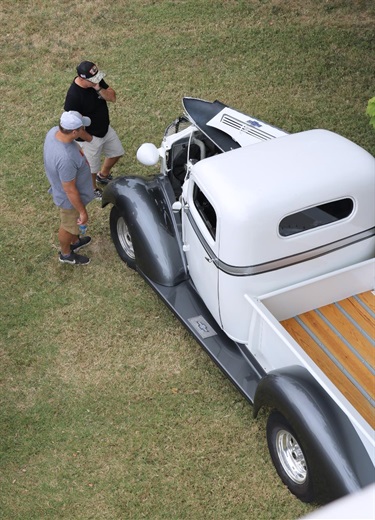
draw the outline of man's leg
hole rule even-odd
[[[117,134],[111,126],[109,126],[108,131],[106,135],[103,139],[102,153],[106,156],[100,172],[98,173],[97,180],[100,184],[107,184],[111,169],[119,160],[123,156],[125,152],[123,147],[117,135]]]
[[[119,157],[106,157],[102,166],[100,174],[101,174],[101,177],[108,177],[110,173],[111,168],[115,165],[122,156],[117,156]]]
[[[58,239],[60,243],[61,251],[62,255],[69,255],[71,252],[70,244],[76,243],[79,238],[79,231],[78,227],[77,220],[79,216],[79,212],[73,208],[74,209],[66,209],[60,208],[60,227],[58,233]]]
[[[91,237],[86,237],[83,239],[79,239],[79,231],[77,223],[77,219],[79,216],[79,212],[74,209],[60,209],[60,227],[58,233],[58,239],[60,244],[61,250],[59,257],[60,262],[64,263],[73,264],[86,265],[91,261],[88,257],[76,254],[76,251],[87,245],[91,242]],[[78,246],[76,248],[72,247],[74,245]]]
[[[70,249],[71,244],[76,243],[78,239],[78,235],[74,235],[67,231],[62,227],[60,226],[58,234],[58,238],[60,245],[61,249],[61,253],[64,255],[70,255],[71,253],[71,247]]]
[[[84,142],[80,143],[80,145],[90,166],[91,173],[94,192],[97,190],[96,181],[96,177],[100,170],[101,156],[103,143],[103,139],[94,136],[92,142]]]

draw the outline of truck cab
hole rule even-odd
[[[244,342],[247,334],[248,320],[244,294],[259,295],[351,264],[372,257],[375,246],[373,227],[373,193],[367,188],[373,181],[373,162],[367,153],[346,139],[324,130],[313,130],[249,146],[201,161],[192,167],[182,193],[182,208],[183,242],[190,275],[207,306],[229,336],[236,341]],[[333,156],[332,165],[326,159]],[[233,317],[233,305],[237,311]]]
[[[312,130],[295,134],[289,134],[216,102],[212,104],[187,97],[183,103],[189,118],[184,120],[185,129],[172,125],[167,132],[160,151],[162,162],[161,173],[171,179],[180,202],[183,246],[189,274],[199,294],[216,320],[230,338],[245,343],[249,325],[249,316],[244,294],[260,295],[372,257],[375,250],[374,220],[374,159],[369,153],[345,138],[327,130]],[[183,181],[178,188],[176,180]]]

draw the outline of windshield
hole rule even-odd
[[[167,137],[180,132],[181,131],[191,126],[191,122],[184,116],[180,116],[171,123],[166,129],[163,137]]]

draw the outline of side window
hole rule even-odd
[[[280,235],[285,237],[299,233],[322,226],[338,221],[347,217],[352,213],[354,206],[353,199],[345,198],[302,210],[296,213],[289,215],[282,219],[279,225],[279,231]]]
[[[216,224],[217,222],[216,213],[213,207],[206,197],[200,189],[196,184],[194,184],[193,197],[194,204],[205,225],[213,238],[215,239],[216,235]]]

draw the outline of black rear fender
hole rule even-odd
[[[255,395],[253,412],[255,417],[262,407],[278,410],[287,420],[298,435],[311,470],[316,494],[323,501],[337,498],[360,489],[374,481],[374,467],[365,448],[353,426],[345,414],[304,367],[293,366],[270,372],[260,382]]]

